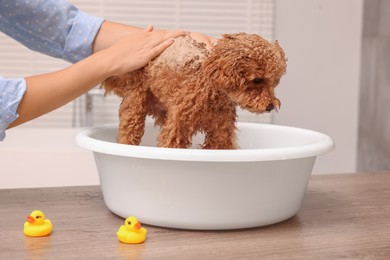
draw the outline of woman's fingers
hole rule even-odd
[[[188,34],[188,32],[183,30],[154,30],[153,26],[149,25],[145,29],[124,37],[111,47],[109,49],[110,58],[106,60],[111,60],[111,68],[114,68],[113,75],[116,75],[135,70],[144,66],[154,58],[160,54],[174,42],[174,38]]]
[[[176,37],[188,35],[189,33],[188,31],[180,30],[173,30],[171,31],[167,31],[169,32],[165,34],[165,40],[169,39],[170,38],[176,38]]]
[[[153,31],[154,27],[153,29],[153,25],[149,24],[146,28],[145,30],[146,32],[150,32]]]
[[[178,30],[168,31],[156,30],[158,31],[149,32],[153,33],[149,36],[151,37],[149,40],[148,44],[153,53],[153,58],[159,54],[172,44],[174,42],[174,38],[186,35],[188,34],[188,32],[183,30]],[[154,55],[155,51],[158,54]],[[145,45],[146,49],[147,45]]]
[[[150,58],[152,59],[159,55],[160,54],[174,42],[174,38],[170,38],[160,43],[150,50],[151,57]]]
[[[160,44],[160,43],[170,39],[172,38],[176,38],[182,36],[188,35],[189,33],[188,31],[182,30],[153,30],[153,28],[152,26],[152,30],[147,30],[149,29],[149,25],[146,30],[146,31],[153,40],[150,42],[153,44]]]

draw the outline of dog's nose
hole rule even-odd
[[[266,107],[266,111],[269,112],[270,112],[275,108],[273,104],[272,103],[270,104]]]

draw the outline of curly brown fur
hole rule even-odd
[[[120,119],[118,138],[120,143],[138,145],[144,133],[145,117],[150,114],[161,128],[157,141],[158,147],[185,148],[190,147],[192,138],[198,131],[206,134],[202,149],[236,149],[236,106],[246,109],[257,114],[270,111],[280,106],[280,101],[275,97],[274,90],[286,69],[286,60],[284,52],[277,42],[271,43],[257,35],[243,33],[223,35],[216,46],[210,51],[206,50],[205,46],[193,40],[188,36],[177,38],[174,44],[143,68],[127,74],[111,77],[104,82],[104,86],[107,92],[111,91],[123,98],[119,111]]]

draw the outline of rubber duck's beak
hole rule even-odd
[[[138,230],[142,227],[141,226],[140,222],[137,222],[134,226],[135,229]]]
[[[27,221],[30,223],[34,223],[35,221],[35,219],[31,216],[27,216]]]

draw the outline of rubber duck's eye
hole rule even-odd
[[[36,216],[36,219],[41,218],[41,216]]]
[[[127,225],[131,225],[131,221],[126,222],[129,224]]]
[[[263,81],[263,79],[259,78],[254,78],[253,81],[253,83],[257,84],[261,84]]]

